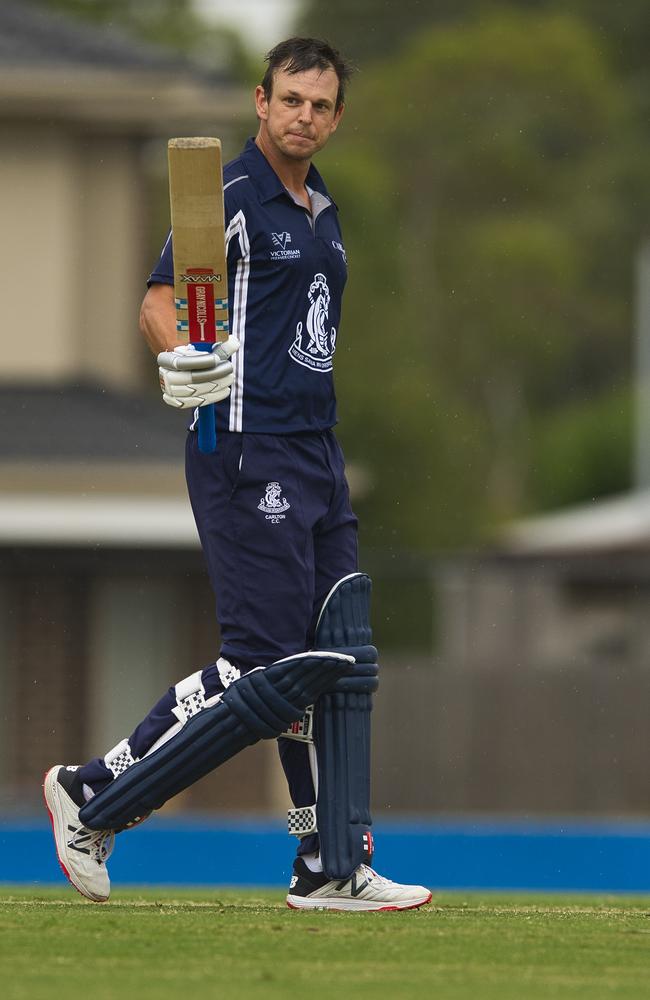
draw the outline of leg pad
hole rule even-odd
[[[158,808],[172,797],[248,746],[263,738],[275,738],[302,717],[307,706],[316,701],[323,692],[334,689],[338,680],[351,670],[354,662],[351,656],[328,652],[312,651],[278,661],[266,668],[255,669],[236,680],[216,699],[216,703],[202,709],[188,719],[179,731],[140,760],[135,761],[117,776],[114,781],[85,804],[80,811],[81,822],[92,829],[116,829],[126,826],[143,813]]]
[[[326,693],[316,702],[314,716],[314,737],[318,774],[316,813],[323,870],[332,879],[346,879],[362,863],[372,860],[372,845],[370,803],[370,723],[373,693],[378,687],[377,650],[371,644],[369,613],[371,582],[367,575],[358,573],[342,579],[328,596],[323,606],[316,631],[317,646],[353,655],[356,661],[350,674],[337,681],[333,691]]]

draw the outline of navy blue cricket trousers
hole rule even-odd
[[[217,457],[200,453],[196,433],[187,437],[186,466],[188,489],[217,604],[217,614],[222,636],[221,654],[243,671],[310,648],[319,611],[328,592],[342,577],[357,570],[357,520],[351,509],[342,453],[332,430],[323,432],[280,436],[263,434],[221,433]],[[306,744],[281,738],[277,744],[294,806],[313,805],[315,797]],[[307,853],[318,848],[316,836],[302,839],[298,853]]]
[[[325,596],[341,578],[357,570],[357,520],[351,509],[342,453],[332,430],[317,433],[278,435],[221,432],[215,454],[203,455],[198,448],[198,435],[190,430],[187,441],[186,468],[188,490],[214,593],[222,640],[220,654],[242,671],[312,648],[316,621]],[[313,804],[315,797],[306,744],[281,738],[278,745],[292,800],[296,807]],[[170,688],[128,738],[133,757],[141,757],[176,720],[171,711],[176,704],[174,688]],[[79,778],[97,792],[114,778],[101,758],[95,758],[79,770]],[[204,669],[201,677],[208,696],[223,690],[215,664]],[[299,854],[318,849],[317,836],[302,839]]]
[[[216,455],[203,455],[198,449],[197,434],[189,433],[186,456],[186,472],[190,498],[217,603],[217,614],[222,636],[221,654],[242,669],[263,665],[311,647],[314,627],[323,599],[338,580],[357,569],[357,521],[351,509],[342,453],[332,430],[323,432],[288,435],[221,433]]]

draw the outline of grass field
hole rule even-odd
[[[306,913],[286,910],[281,892],[218,890],[116,890],[109,904],[90,904],[68,889],[5,888],[0,889],[0,989],[5,1000],[137,998],[141,1000],[187,1000],[191,998],[337,998],[435,997],[439,1000],[534,1000],[538,998],[650,998],[650,899],[440,894],[423,910],[404,913],[364,914]]]

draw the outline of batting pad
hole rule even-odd
[[[370,723],[373,693],[378,687],[377,649],[371,645],[371,631],[369,623],[371,580],[366,574],[357,573],[344,578],[334,587],[323,604],[316,631],[316,643],[319,647],[354,656],[356,662],[350,673],[336,681],[333,691],[323,694],[316,703],[314,715],[314,740],[318,772],[316,817],[324,873],[331,879],[347,879],[361,863],[369,863],[372,858],[372,845],[370,803]]]
[[[280,660],[265,668],[257,668],[235,680],[217,699],[216,703],[187,718],[180,730],[140,760],[136,760],[114,778],[113,782],[86,803],[79,812],[81,822],[90,829],[107,830],[122,828],[146,812],[159,808],[168,800],[248,746],[264,738],[275,738],[303,716],[306,707],[316,701],[324,691],[335,689],[337,682],[351,670],[354,663],[352,656],[335,652],[310,651]]]

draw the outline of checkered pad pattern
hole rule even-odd
[[[288,830],[289,834],[294,835],[300,838],[317,832],[316,813],[316,807],[314,805],[288,810]]]
[[[196,690],[183,698],[177,699],[177,703],[184,713],[186,721],[191,718],[199,712],[205,707],[205,699],[203,690]]]
[[[240,678],[241,674],[240,670],[221,657],[216,664],[220,680],[224,688],[228,688],[234,681]]]
[[[112,772],[115,779],[126,771],[131,765],[135,763],[135,759],[132,754],[129,744],[125,740],[125,745],[123,749],[113,757],[109,757],[105,758],[105,763]]]

